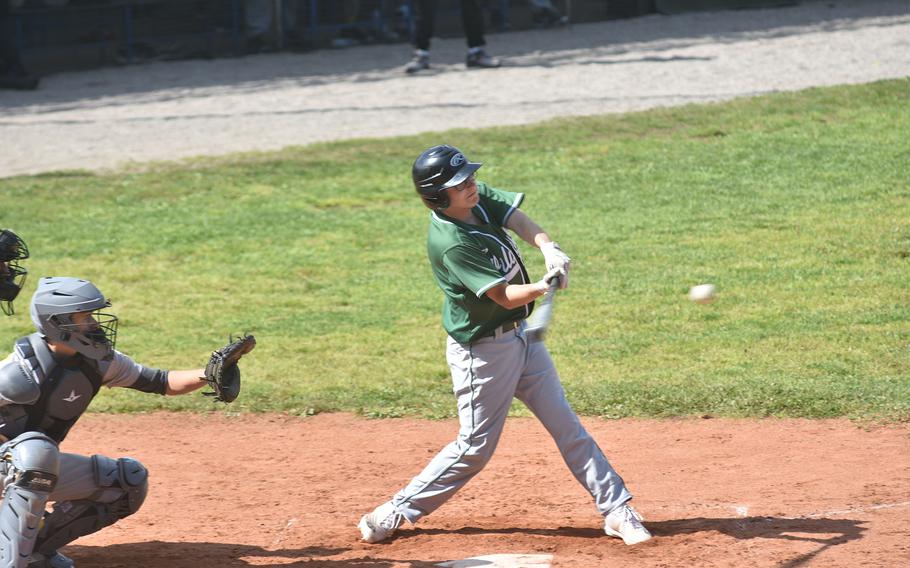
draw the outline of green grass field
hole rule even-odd
[[[0,335],[6,343],[31,331],[26,305],[39,275],[66,275],[92,279],[112,300],[121,322],[117,347],[147,365],[168,368],[198,368],[231,332],[255,332],[260,346],[243,364],[245,391],[229,411],[277,411],[299,414],[344,410],[371,416],[455,416],[440,324],[441,299],[424,256],[428,214],[409,185],[410,163],[423,148],[440,141],[454,144],[485,164],[480,177],[494,186],[528,194],[523,209],[542,224],[574,259],[571,288],[559,297],[549,345],[575,409],[585,415],[657,417],[686,415],[824,417],[906,421],[910,410],[910,79],[628,114],[556,120],[533,126],[454,131],[403,138],[355,141],[150,167],[144,171],[100,175],[72,172],[0,180],[0,227],[12,228],[28,241],[30,278],[14,318],[0,318]],[[198,394],[167,399],[126,389],[104,390],[92,405],[95,411],[225,408]],[[690,284],[716,283],[720,297],[710,306],[695,305],[684,297]],[[542,255],[524,246],[524,255],[534,277],[543,274]]]

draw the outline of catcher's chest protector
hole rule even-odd
[[[31,370],[34,379],[39,384],[41,393],[39,398],[33,405],[13,405],[0,407],[0,418],[4,422],[0,430],[0,435],[11,440],[26,431],[43,432],[58,443],[62,442],[71,427],[76,423],[100,389],[102,378],[95,362],[77,355],[72,364],[62,365],[56,361],[45,341],[37,333],[16,341],[17,352]]]

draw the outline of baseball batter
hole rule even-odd
[[[9,229],[0,229],[0,311],[7,315],[14,314],[13,303],[23,286],[28,272],[21,266],[20,261],[27,259],[29,255],[28,248],[22,239]]]
[[[551,280],[558,277],[560,288],[568,287],[570,260],[535,222],[518,209],[525,195],[495,189],[473,177],[482,164],[469,162],[459,150],[449,145],[431,147],[419,156],[412,167],[413,182],[425,205],[431,210],[428,240],[428,255],[434,276],[444,295],[443,325],[448,334],[447,357],[457,401],[460,429],[456,439],[440,451],[424,470],[387,502],[361,518],[359,526],[364,541],[374,543],[390,539],[404,520],[414,523],[439,508],[486,465],[495,450],[513,398],[517,397],[536,415],[554,439],[570,471],[592,496],[598,511],[604,515],[605,534],[621,538],[629,545],[647,541],[651,536],[638,513],[629,505],[631,494],[567,402],[557,371],[543,342],[529,342],[524,333],[526,318],[531,314],[535,300],[547,292]],[[548,271],[541,281],[532,281],[517,247],[506,228],[542,251]]]
[[[75,564],[57,550],[77,538],[92,533],[138,511],[148,491],[148,472],[141,463],[129,457],[113,458],[101,455],[85,456],[60,452],[58,447],[102,386],[123,387],[161,395],[178,395],[192,392],[207,384],[204,369],[169,371],[142,366],[115,349],[117,316],[100,312],[111,304],[92,282],[68,277],[41,278],[29,308],[36,333],[17,339],[12,353],[0,362],[0,486],[4,494],[0,510],[0,568],[69,568]],[[44,511],[49,500],[55,502],[52,511]]]

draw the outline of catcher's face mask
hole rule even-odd
[[[23,287],[26,279],[27,271],[21,268],[14,262],[8,263],[4,262],[0,262],[0,310],[7,315],[12,315],[14,311],[12,303],[16,298]]]
[[[62,341],[82,354],[95,359],[106,359],[113,355],[113,351],[116,341],[118,318],[114,315],[95,310],[90,312],[80,312],[56,315],[51,318],[52,322],[57,328]]]
[[[0,230],[0,309],[5,314],[11,316],[14,312],[12,302],[18,295],[25,283],[27,270],[20,266],[19,261],[29,258],[29,254],[26,244],[10,230]]]

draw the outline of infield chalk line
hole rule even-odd
[[[289,519],[284,528],[280,531],[278,535],[275,539],[271,546],[273,548],[280,544],[287,534],[288,530],[295,524],[299,521],[296,517]]]
[[[444,568],[550,568],[553,556],[548,554],[495,554],[468,558],[460,560],[455,560],[436,564],[434,565]]]
[[[652,507],[653,511],[679,511],[683,512],[695,509],[724,510],[734,512],[737,517],[743,518],[749,516],[750,509],[750,505],[732,504],[691,504],[687,505],[665,505]],[[866,512],[884,509],[910,507],[910,501],[886,503],[872,505],[804,514],[785,518],[797,519],[802,518],[816,518]],[[643,508],[644,512],[648,510]]]
[[[831,516],[836,516],[855,513],[869,512],[870,511],[885,509],[906,507],[910,506],[910,501],[903,502],[882,504],[863,507],[859,507],[841,510],[835,510],[809,514],[796,518],[813,518]]]

